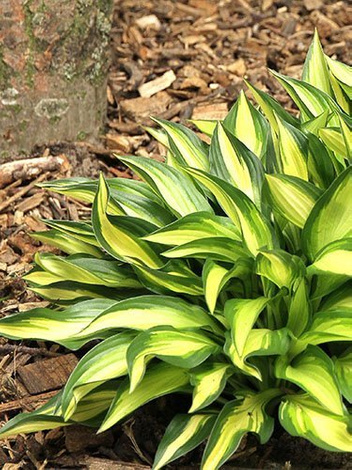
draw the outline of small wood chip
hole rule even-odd
[[[150,97],[161,91],[166,89],[176,80],[176,76],[173,70],[169,70],[159,77],[140,86],[139,86],[138,90],[142,98],[143,97]]]
[[[160,21],[156,15],[154,14],[150,14],[152,15],[147,15],[140,18],[135,21],[136,25],[142,30],[147,29],[151,29],[157,31],[161,30],[161,25]]]
[[[212,119],[221,120],[225,118],[228,113],[228,108],[226,103],[216,103],[212,104],[199,105],[194,108],[192,115],[192,119],[196,120],[199,119],[211,120]]]
[[[68,354],[62,356],[46,360],[40,361],[18,368],[18,373],[29,393],[35,394],[50,390],[56,389],[62,386],[66,383],[69,376],[79,361],[74,354]]]

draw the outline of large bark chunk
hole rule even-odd
[[[34,145],[48,143],[52,141],[71,141],[97,137],[106,113],[106,75],[108,64],[110,19],[113,0],[1,0],[0,5],[0,155],[23,152],[28,153]]]

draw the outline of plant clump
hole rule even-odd
[[[270,439],[276,422],[292,435],[302,437],[329,451],[352,452],[351,415],[348,410],[352,399],[352,166],[351,112],[352,68],[325,56],[316,33],[299,80],[272,72],[299,108],[299,118],[288,113],[272,97],[248,83],[258,108],[242,93],[224,121],[193,121],[193,125],[210,138],[210,145],[185,126],[155,118],[161,129],[149,131],[168,148],[166,163],[133,156],[118,157],[143,180],[73,178],[41,184],[46,188],[92,204],[91,220],[79,221],[46,220],[50,230],[32,235],[59,248],[69,256],[36,253],[36,267],[25,277],[35,292],[52,302],[52,308],[39,308],[0,319],[0,334],[13,340],[34,339],[55,342],[74,351],[92,340],[100,340],[78,363],[62,391],[39,410],[14,417],[0,431],[1,437],[78,423],[97,427],[100,433],[121,421],[144,404],[160,396],[177,392],[191,396],[189,413],[174,416],[157,449],[153,470],[157,470],[207,441],[201,465],[202,470],[216,470],[230,458],[247,432],[255,433],[263,444]]]

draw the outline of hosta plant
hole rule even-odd
[[[352,400],[352,170],[351,109],[352,75],[350,67],[325,56],[316,34],[307,56],[301,81],[272,72],[299,109],[299,117],[288,113],[269,95],[248,83],[258,108],[242,93],[224,121],[193,121],[206,138],[182,125],[156,119],[161,129],[149,131],[168,148],[166,163],[140,157],[118,157],[142,180],[108,179],[93,180],[78,178],[47,182],[41,186],[92,204],[91,220],[78,221],[46,220],[50,230],[32,235],[61,249],[67,256],[37,253],[35,268],[25,277],[35,292],[51,302],[51,308],[39,308],[0,319],[0,334],[8,338],[53,341],[73,351],[94,340],[93,347],[84,355],[59,394],[36,412],[18,415],[3,426],[0,437],[80,423],[97,427],[99,433],[130,416],[137,408],[158,397],[176,392],[190,407],[187,413],[176,415],[167,428],[155,456],[154,470],[159,469],[206,441],[201,469],[216,470],[235,452],[245,433],[256,433],[263,444],[269,440],[276,422],[292,435],[305,438],[317,446],[332,451],[352,451],[352,425],[348,407]]]

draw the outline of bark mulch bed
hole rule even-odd
[[[148,116],[153,115],[180,122],[201,118],[223,118],[243,87],[243,77],[270,93],[289,109],[292,105],[288,97],[268,73],[267,67],[295,77],[299,76],[314,27],[318,28],[326,53],[349,64],[352,39],[352,9],[348,1],[298,0],[219,0],[157,1],[116,0],[111,38],[112,62],[107,91],[108,110],[106,131],[98,145],[85,143],[53,145],[37,149],[29,160],[8,162],[0,166],[0,312],[2,316],[48,304],[28,290],[20,277],[29,270],[36,251],[53,249],[42,245],[30,238],[29,232],[46,229],[40,218],[54,218],[74,220],[86,217],[90,210],[88,206],[36,187],[37,182],[71,176],[96,177],[101,170],[108,176],[134,177],[111,154],[134,154],[160,159],[164,151],[144,132],[143,125],[154,125]],[[6,470],[33,469],[84,468],[94,470],[140,470],[149,468],[157,445],[172,413],[187,410],[187,398],[176,396],[147,405],[124,424],[97,436],[91,430],[77,426],[23,436],[5,441],[0,448],[0,467]],[[83,352],[73,354],[61,347],[41,342],[14,342],[0,339],[0,421],[4,422],[19,412],[33,409],[55,394],[64,383]],[[300,439],[296,439],[278,431],[266,446],[260,446],[252,435],[245,439],[236,455],[224,468],[301,469],[352,469],[352,459],[346,455],[325,452]],[[168,468],[189,469],[199,468],[200,448]]]

